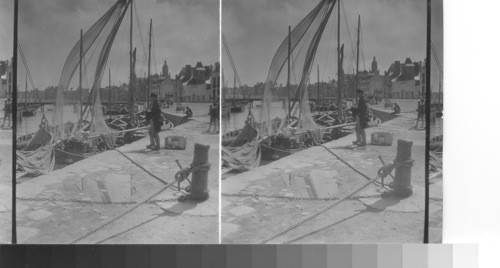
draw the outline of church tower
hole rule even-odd
[[[374,56],[373,59],[373,60],[371,64],[371,71],[369,72],[374,73],[378,73],[378,65],[376,60]]]
[[[166,77],[170,77],[169,71],[168,67],[167,62],[165,59],[164,64],[162,68],[162,76]]]

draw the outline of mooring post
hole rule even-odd
[[[195,143],[194,148],[193,167],[202,166],[192,172],[192,178],[190,190],[190,198],[196,200],[200,201],[204,201],[208,199],[209,195],[208,186],[208,172],[210,168],[209,165],[208,156],[210,145]]]
[[[405,162],[404,163],[396,167],[395,172],[393,187],[393,195],[401,197],[408,197],[412,195],[411,170],[413,165],[411,155],[411,151],[413,142],[405,140],[398,140],[397,147],[397,153],[395,163]]]

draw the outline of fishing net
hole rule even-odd
[[[20,171],[35,176],[46,174],[52,171],[55,163],[55,158],[54,145],[52,142],[52,136],[49,131],[49,126],[48,122],[44,117],[37,132],[30,141],[27,146],[22,149],[16,151],[16,163]]]
[[[57,97],[55,105],[55,110],[52,122],[53,129],[52,134],[54,140],[61,140],[69,137],[81,128],[83,120],[90,121],[89,136],[101,136],[109,146],[114,145],[115,138],[111,130],[105,122],[101,104],[100,91],[101,80],[106,66],[111,47],[114,41],[120,25],[131,1],[125,0],[118,0],[90,29],[86,31],[81,40],[78,40],[68,56],[64,65],[58,86]],[[75,73],[80,63],[81,59],[85,64],[85,70],[91,70],[88,72],[94,75],[90,77],[92,83],[89,95],[83,100],[80,99],[80,106],[84,100],[87,103],[85,107],[76,117],[64,107],[74,101],[74,95],[68,94],[68,89],[73,79]],[[80,46],[82,46],[81,52],[84,57],[80,58]],[[97,51],[98,57],[95,56]]]
[[[309,77],[321,37],[337,0],[322,0],[290,33],[290,47],[288,35],[283,41],[279,47],[271,63],[263,94],[263,104],[260,108],[260,116],[259,123],[255,123],[250,112],[245,127],[230,146],[222,147],[222,168],[239,171],[244,171],[257,167],[260,163],[262,153],[261,142],[265,137],[276,137],[296,140],[295,145],[308,139],[319,143],[322,139],[322,132],[319,126],[315,123],[311,113],[308,92]],[[287,75],[280,75],[288,57],[289,49],[291,52],[294,66],[302,66],[299,76],[300,81],[294,92],[284,92],[283,81]],[[285,113],[277,114],[273,113],[273,103],[278,101],[284,103],[281,110]],[[305,133],[300,135],[294,135],[295,132]]]
[[[235,140],[228,146],[222,147],[221,152],[222,165],[223,169],[231,170],[241,172],[255,168],[259,166],[261,157],[260,143],[258,139],[259,134],[252,114],[250,113],[245,125],[245,126]]]
[[[323,0],[291,31],[290,38],[290,48],[288,36],[283,40],[276,53],[272,61],[268,74],[265,85],[263,97],[263,103],[260,114],[260,136],[269,136],[278,133],[284,134],[289,132],[282,130],[286,127],[293,127],[295,131],[307,131],[316,137],[314,139],[321,140],[322,133],[320,129],[314,121],[311,113],[308,92],[309,77],[321,37],[335,5],[336,0]],[[287,75],[282,75],[282,70],[288,58],[289,48],[293,62],[293,66],[301,66],[302,68],[298,76],[301,81],[289,92],[284,93],[281,86],[276,86],[285,79]],[[272,118],[272,102],[285,99],[285,114],[278,115],[279,121],[279,126],[273,125],[273,122],[277,122],[276,118]],[[287,93],[290,97],[286,97]]]

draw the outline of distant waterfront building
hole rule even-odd
[[[424,80],[425,82],[425,68],[422,68],[423,66],[422,62],[412,62],[410,58],[406,58],[405,62],[402,65],[400,61],[396,61],[391,65],[385,75],[390,79],[389,98],[410,99],[416,99],[422,97],[422,90],[423,90],[421,81]]]
[[[373,57],[373,60],[371,64],[371,68],[370,73],[377,74],[379,74],[378,64],[375,57]]]
[[[375,57],[373,58],[370,71],[360,71],[358,77],[359,75],[358,82],[358,88],[364,91],[368,95],[366,96],[380,97],[382,98],[389,88],[390,83],[389,79],[385,76],[381,76],[378,68],[378,64]]]
[[[220,95],[220,66],[218,62],[210,66],[204,66],[200,61],[195,66],[187,65],[182,68],[178,76],[179,82],[177,95],[177,99],[183,102],[212,102],[215,96]]]
[[[214,63],[216,64],[210,66],[210,82],[209,86],[212,91],[212,95],[214,99],[214,101],[219,102],[220,98],[220,88],[221,90],[220,82],[221,84],[220,77],[220,66],[219,62]]]
[[[175,97],[175,89],[176,83],[175,79],[171,78],[171,74],[169,72],[169,68],[166,59],[162,68],[162,72],[160,76],[150,78],[150,92],[158,94],[160,100],[168,99],[173,100]]]
[[[13,83],[13,74],[12,59],[11,61],[7,60],[3,61],[0,61],[0,81],[1,79],[0,86],[0,98],[12,97]]]

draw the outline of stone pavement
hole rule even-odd
[[[425,130],[413,130],[416,118],[415,113],[406,113],[379,126],[367,129],[367,141],[370,142],[370,134],[375,131],[387,131],[393,133],[393,145],[388,147],[369,145],[364,149],[352,149],[353,134],[324,145],[349,163],[370,177],[375,177],[378,169],[382,166],[377,156],[382,156],[387,164],[395,159],[397,139],[413,140],[412,155],[415,162],[412,171],[413,196],[403,199],[373,197],[356,200],[347,200],[283,235],[268,243],[419,243],[423,240],[424,214],[424,202]],[[250,171],[230,177],[222,181],[222,194],[270,194],[291,197],[314,198],[341,198],[346,196],[367,183],[367,179],[356,173],[323,148],[318,146],[304,150],[295,154]],[[255,243],[274,235],[336,201],[304,200],[292,200],[283,198],[222,196],[222,243]],[[370,185],[355,196],[374,195],[384,190],[380,187]],[[391,182],[392,178],[386,177],[385,182]]]
[[[67,243],[108,221],[135,204],[120,204],[115,202],[141,202],[160,189],[164,184],[142,170],[116,151],[107,151],[46,175],[37,177],[22,183],[18,186],[18,197],[47,198],[49,201],[26,201],[18,200],[18,243]],[[210,166],[208,185],[210,197],[207,201],[200,203],[191,201],[179,202],[175,201],[148,203],[141,206],[79,242],[80,243],[218,243],[218,206],[219,186],[218,182],[219,138],[218,133],[206,133],[208,117],[201,117],[196,121],[190,121],[171,130],[160,132],[160,138],[163,146],[166,135],[181,135],[187,137],[187,150],[167,150],[153,151],[144,148],[149,142],[149,137],[119,148],[120,151],[166,182],[174,181],[174,175],[179,169],[174,160],[178,160],[185,167],[192,163],[194,143],[210,144],[209,156]],[[175,198],[183,194],[175,189],[167,189],[153,200]],[[69,199],[90,201],[111,202],[115,204],[92,204],[67,201]],[[50,198],[61,198],[66,201],[51,201]],[[186,186],[188,182],[183,182],[181,186]]]
[[[0,128],[0,244],[11,243],[12,207],[12,128]]]

